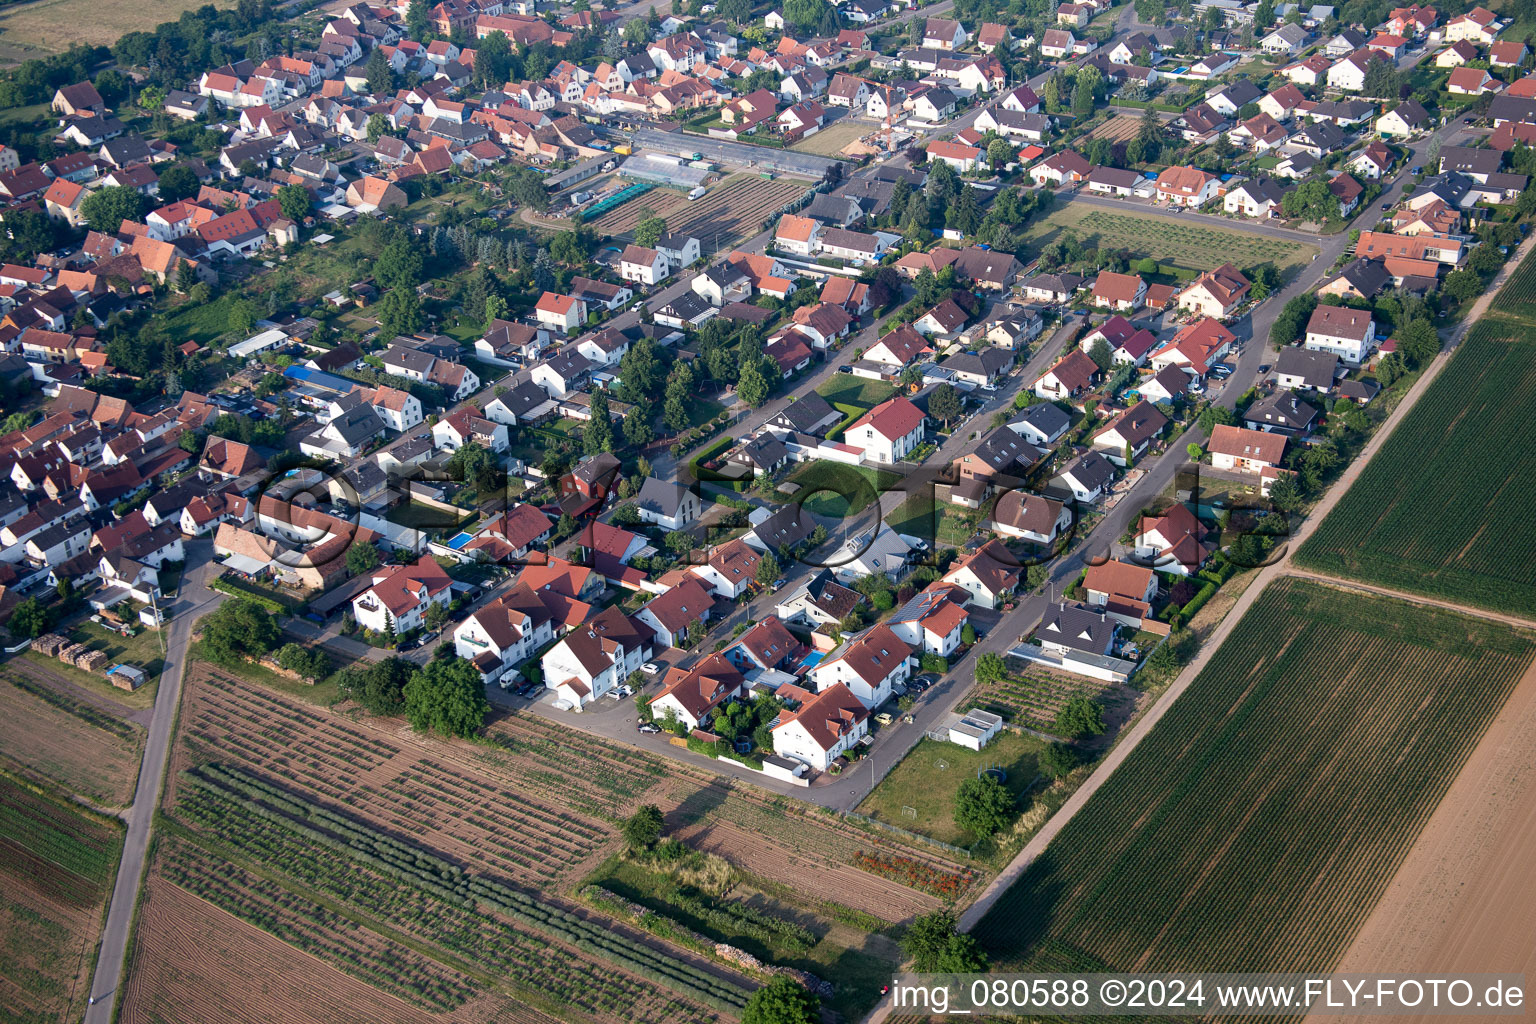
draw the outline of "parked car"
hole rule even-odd
[[[837,369],[837,373],[851,374],[853,370],[851,365],[840,365]]]
[[[554,702],[553,706],[556,710],[563,711],[571,711],[574,705],[568,700],[561,699]]]
[[[535,695],[540,688],[537,684],[530,682],[526,682],[518,687],[516,691],[517,695],[525,698]]]
[[[1236,369],[1229,364],[1224,363],[1216,363],[1210,369],[1211,375],[1221,379],[1229,378]]]
[[[646,734],[657,734],[661,732],[661,728],[654,724],[641,722],[637,727],[639,732]]]
[[[661,665],[655,662],[648,662],[642,665],[642,672],[647,675],[655,675],[661,672]]]

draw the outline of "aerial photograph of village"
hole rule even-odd
[[[1430,6],[1225,0],[233,0],[0,0],[0,1024],[911,1024],[947,1016],[903,998],[900,979],[1291,974],[1536,977],[1536,534],[1527,523],[1536,454],[1536,0]],[[1340,1004],[1305,999],[1287,1015],[1342,1021]],[[990,1004],[974,1020],[1030,1019],[1026,1006]],[[1424,1004],[1392,1020],[1448,1015]]]

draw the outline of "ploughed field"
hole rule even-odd
[[[1292,578],[1280,579],[1261,595],[1187,691],[977,927],[976,933],[1000,967],[1034,970],[1142,970],[1320,971],[1330,969],[1376,902],[1426,820],[1536,651],[1531,635],[1482,620]]]
[[[1528,492],[1536,474],[1536,317],[1536,262],[1527,258],[1432,383],[1295,556],[1299,564],[1319,572],[1458,603],[1536,618],[1536,533],[1530,529]]]
[[[804,194],[808,186],[805,182],[780,179],[770,181],[751,174],[738,173],[712,186],[702,198],[691,201],[681,192],[659,188],[623,205],[594,222],[595,229],[605,234],[628,235],[634,231],[643,209],[648,208],[666,221],[669,233],[697,237],[706,255],[714,254],[717,240],[721,248],[758,233],[763,222],[781,207]]]

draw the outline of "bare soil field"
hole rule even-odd
[[[133,959],[120,1016],[121,1024],[157,1024],[169,1020],[182,1024],[310,1024],[424,1024],[486,1020],[488,1006],[469,1003],[447,1016],[434,1015],[387,995],[219,909],[159,877],[152,877],[142,896]],[[551,1020],[540,1015],[528,1021]]]
[[[1536,667],[1534,663],[1470,756],[1335,970],[1344,972],[1523,972],[1529,977],[1536,969],[1536,874],[1529,869],[1536,860]],[[1313,1021],[1334,1020],[1318,1014]]]
[[[100,806],[124,807],[133,799],[144,731],[128,723],[103,717],[96,721],[117,722],[117,727],[109,731],[91,720],[99,712],[67,695],[46,689],[28,679],[13,676],[0,680],[0,762],[12,761],[25,773],[37,773]],[[35,693],[23,687],[40,687]]]
[[[662,189],[657,189],[610,212],[592,223],[599,232],[617,236],[629,235],[638,223],[641,209],[649,208],[666,221],[669,232],[697,236],[706,254],[714,252],[717,244],[724,248],[758,233],[762,222],[780,207],[802,195],[808,187],[806,183],[783,179],[767,180],[751,174],[736,174],[711,187],[706,195],[690,202],[683,193]]]
[[[35,2],[7,6],[0,16],[0,31],[8,41],[60,53],[77,44],[111,46],[123,35],[132,31],[151,30],[163,22],[174,21],[184,12],[203,6],[202,0],[144,0],[134,3],[98,3],[91,0],[35,0]],[[233,0],[210,0],[212,6],[223,8],[234,7]]]

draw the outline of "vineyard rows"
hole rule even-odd
[[[450,1012],[476,994],[475,981],[437,963],[405,946],[370,933],[360,925],[274,883],[244,871],[180,840],[163,843],[159,862],[164,877],[197,896],[296,947],[381,990],[437,1012]]]
[[[1079,676],[1055,675],[1046,671],[1031,668],[994,683],[978,683],[969,698],[974,706],[1000,714],[1011,723],[1048,730],[1054,729],[1058,712],[1071,698],[1081,696],[1096,700],[1115,686]]]
[[[1528,615],[1536,605],[1536,534],[1528,528],[1528,485],[1536,476],[1536,346],[1531,327],[1489,314],[1479,321],[1449,362],[1297,554],[1298,563],[1321,572],[1499,611]],[[1523,294],[1536,288],[1536,262],[1528,260],[1515,279]]]
[[[415,935],[490,973],[507,976],[520,985],[598,1013],[612,1013],[630,1020],[700,1018],[699,1010],[660,1005],[647,985],[599,965],[614,965],[696,1003],[735,1011],[745,1002],[745,989],[600,923],[596,924],[500,884],[468,873],[438,857],[361,827],[350,819],[298,799],[242,771],[208,765],[186,778],[193,787],[178,808],[199,830],[251,855],[329,898],[346,903],[390,926]],[[548,945],[551,937],[590,954],[587,961]],[[497,918],[508,918],[542,938],[535,940]]]
[[[668,775],[670,768],[664,761],[638,751],[626,750],[576,731],[560,728],[537,717],[527,716],[502,723],[488,732],[488,738],[502,749],[478,754],[479,762],[559,797],[563,803],[598,817],[617,818],[627,816],[636,802]]]
[[[1345,592],[1291,578],[1267,589],[1191,687],[981,923],[976,933],[1002,967],[1248,971],[1328,970],[1375,903],[1425,821],[1534,652],[1531,638],[1483,621]]]

